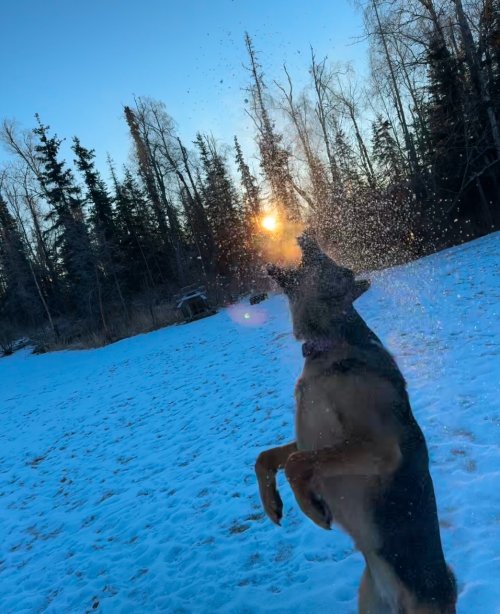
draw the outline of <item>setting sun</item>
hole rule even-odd
[[[261,220],[261,224],[264,229],[268,231],[273,232],[277,229],[278,225],[278,222],[276,216],[269,214],[271,215],[267,215]]]

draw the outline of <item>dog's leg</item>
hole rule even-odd
[[[290,455],[286,464],[285,471],[293,476],[297,474],[308,474],[320,471],[322,477],[331,477],[343,475],[380,475],[393,472],[399,464],[402,456],[397,440],[393,437],[380,441],[355,438],[331,448],[324,448],[313,451],[298,451]]]
[[[389,610],[387,604],[382,600],[377,591],[368,567],[366,567],[363,574],[360,585],[358,596],[358,614],[386,614]]]
[[[380,475],[393,472],[397,467],[401,458],[401,454],[398,443],[395,439],[377,442],[357,439],[347,441],[335,448],[326,448],[315,451],[299,451],[290,455],[285,466],[285,472],[300,507],[307,516],[322,528],[329,529],[332,518],[331,513],[321,495],[323,478],[345,475],[359,476]]]
[[[287,445],[270,449],[259,454],[255,466],[255,470],[259,486],[260,495],[265,512],[273,522],[279,525],[282,517],[283,504],[276,486],[276,475],[277,471],[284,468],[289,456],[297,451],[296,443],[293,442]]]

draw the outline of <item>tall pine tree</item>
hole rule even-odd
[[[201,180],[201,192],[208,218],[217,245],[216,258],[218,274],[229,280],[241,280],[244,259],[245,237],[241,204],[224,159],[216,147],[213,138],[197,134],[196,144],[199,149],[203,172]]]
[[[83,176],[87,192],[87,200],[90,211],[88,218],[93,227],[93,234],[96,238],[96,248],[97,256],[100,266],[100,278],[107,300],[118,299],[126,316],[127,310],[119,279],[120,259],[117,231],[111,197],[108,191],[107,187],[96,168],[94,162],[95,154],[93,150],[89,150],[82,146],[78,138],[74,136],[73,145],[73,150],[76,156],[75,164]]]
[[[84,216],[84,199],[70,169],[65,167],[65,163],[58,160],[59,149],[62,141],[55,136],[48,137],[48,126],[42,124],[37,114],[38,127],[33,130],[39,141],[36,150],[38,159],[41,164],[39,179],[42,185],[47,201],[51,208],[47,218],[52,222],[51,231],[56,233],[56,243],[65,271],[67,293],[70,309],[82,317],[94,317],[98,308],[96,290],[96,265]]]
[[[33,266],[30,262],[26,247],[17,228],[16,222],[8,210],[7,204],[0,193],[0,262],[3,275],[3,296],[1,301],[3,316],[15,323],[33,325],[40,322],[42,305],[33,270]]]

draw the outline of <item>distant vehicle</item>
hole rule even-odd
[[[176,297],[176,308],[182,312],[184,318],[184,322],[186,323],[213,315],[218,311],[213,307],[209,303],[206,290],[203,286],[192,285],[184,287]]]
[[[263,301],[268,298],[268,294],[266,292],[262,292],[262,293],[255,294],[250,297],[249,301],[251,305],[254,305],[259,303]]]

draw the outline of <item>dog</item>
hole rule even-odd
[[[425,438],[412,413],[404,379],[395,361],[353,306],[353,302],[369,289],[369,282],[356,280],[352,271],[338,265],[322,251],[312,235],[306,232],[298,239],[303,259],[298,267],[285,269],[270,264],[267,271],[288,296],[295,338],[303,341],[304,368],[295,388],[295,442],[262,452],[254,464],[264,511],[274,523],[280,524],[284,507],[276,485],[277,470],[283,470],[302,512],[321,528],[330,529],[333,521],[345,530],[363,555],[366,564],[358,594],[359,614],[455,614],[457,595],[456,580],[444,557],[441,541],[433,483],[429,471],[429,460]]]

